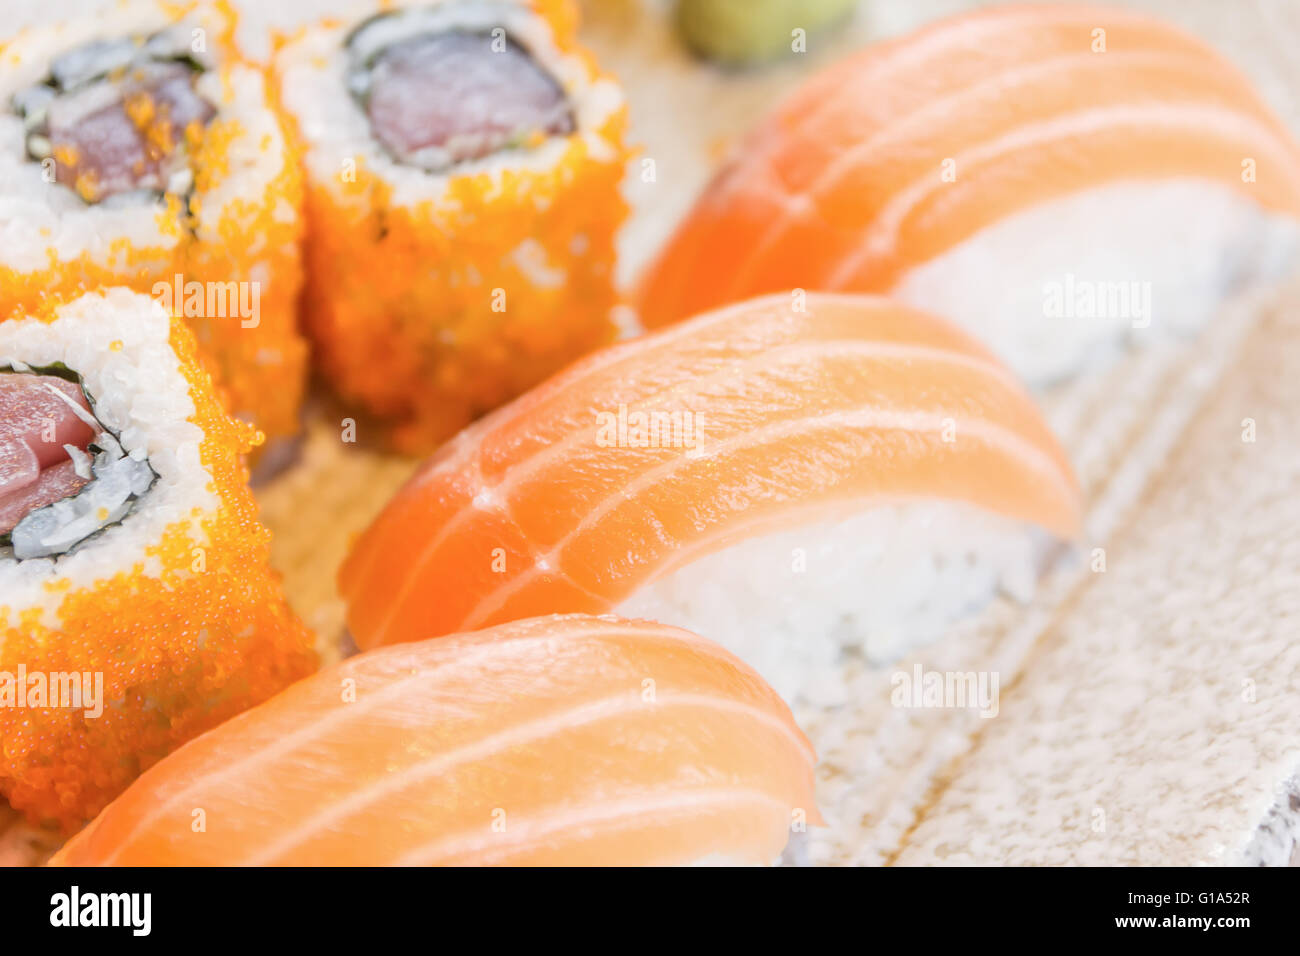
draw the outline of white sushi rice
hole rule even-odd
[[[501,150],[483,159],[459,163],[445,172],[434,173],[394,160],[372,134],[369,119],[349,92],[348,75],[352,60],[346,45],[350,32],[382,9],[377,3],[361,3],[337,18],[338,25],[309,30],[283,48],[275,58],[284,106],[296,119],[306,148],[304,160],[311,182],[336,185],[340,196],[345,194],[343,173],[348,162],[363,165],[393,187],[393,205],[452,202],[452,182],[463,176],[485,174],[499,181],[505,171],[553,169],[569,145],[570,137],[552,137],[538,147]],[[383,7],[399,12],[386,24],[369,26],[365,36],[390,42],[422,33],[455,30],[488,32],[499,26],[522,45],[564,90],[574,107],[576,132],[594,159],[616,158],[615,148],[597,132],[607,119],[623,106],[623,95],[615,83],[593,77],[586,59],[558,51],[547,22],[522,4],[508,0],[412,0]]]
[[[173,23],[167,5],[152,0],[131,0],[108,7],[101,16],[73,18],[56,26],[24,32],[10,40],[0,61],[0,265],[24,273],[50,267],[50,252],[61,262],[87,255],[96,264],[133,275],[142,264],[122,261],[122,248],[172,250],[184,239],[184,232],[168,214],[165,199],[137,192],[123,194],[87,205],[70,187],[44,181],[42,166],[28,157],[23,119],[9,107],[12,95],[44,80],[55,57],[96,41],[154,34]],[[236,64],[222,70],[217,60],[217,44],[223,25],[216,8],[200,6],[173,27],[182,33],[205,30],[206,53],[192,54],[209,69],[196,80],[197,93],[217,108],[212,123],[223,123],[228,133],[225,158],[228,171],[209,192],[200,194],[195,232],[200,238],[220,239],[222,218],[239,214],[240,203],[259,198],[290,161],[282,128],[270,110],[265,78],[258,69]],[[283,215],[291,221],[297,211],[285,208]]]
[[[11,614],[38,607],[52,625],[66,592],[46,587],[63,578],[75,588],[88,587],[139,564],[146,575],[160,573],[159,559],[146,553],[172,525],[188,522],[196,548],[207,541],[201,522],[219,506],[210,474],[200,461],[201,428],[189,420],[196,410],[169,339],[170,318],[151,298],[121,289],[81,297],[60,309],[53,323],[20,318],[0,323],[0,367],[39,368],[61,363],[80,375],[97,421],[117,437],[127,461],[147,462],[157,478],[130,507],[125,517],[60,557],[17,560],[11,556],[0,557],[0,602]]]
[[[1191,178],[1158,182],[1123,182],[1081,192],[1017,213],[985,229],[944,254],[909,271],[892,290],[895,298],[955,321],[982,340],[1031,386],[1043,387],[1107,360],[1123,346],[1142,346],[1170,336],[1193,334],[1204,326],[1233,291],[1251,282],[1271,280],[1285,274],[1300,250],[1300,223],[1269,213],[1222,184]],[[1097,308],[1112,315],[1060,313],[1048,300],[1058,293],[1079,303],[1083,295],[1120,304],[1120,308]]]
[[[1300,773],[1285,782],[1276,796],[1273,804],[1241,853],[1241,858],[1229,862],[1247,866],[1300,866]]]
[[[914,501],[873,508],[846,518],[756,537],[701,558],[647,585],[614,610],[621,615],[671,623],[716,640],[753,666],[788,702],[832,706],[846,702],[847,686],[841,677],[846,654],[880,667],[941,638],[954,623],[975,613],[1002,594],[1023,603],[1032,597],[1043,571],[1065,547],[1043,530],[959,502]]]

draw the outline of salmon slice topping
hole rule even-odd
[[[89,417],[90,408],[81,389],[73,383],[52,375],[2,374],[0,378],[0,533],[8,533],[30,512],[76,493],[90,478],[79,475],[65,445],[85,450],[95,433],[93,428],[72,409],[74,403]]]
[[[524,49],[511,43],[501,47],[493,37],[461,32],[418,35],[391,45],[377,55],[368,74],[356,78],[374,135],[397,159],[434,170],[467,160],[479,159],[503,149],[532,144],[552,135],[567,135],[575,129],[572,108],[562,88]]]
[[[577,615],[556,615],[359,654],[221,725],[156,763],[58,854],[54,865],[660,865],[712,860],[759,864],[772,862],[787,842],[794,820],[819,825],[814,786],[815,753],[785,704],[745,663],[695,634],[656,623]],[[195,832],[190,814],[200,805],[221,831]]]
[[[1024,390],[977,342],[941,320],[880,297],[814,294],[796,305],[788,294],[751,300],[597,352],[461,433],[426,464],[361,536],[339,573],[351,634],[362,648],[492,625],[549,611],[607,613],[643,587],[735,542],[904,500],[961,501],[1070,540],[1078,531],[1081,508],[1077,483],[1064,452]]]
[[[1144,15],[1104,7],[1024,4],[992,7],[935,22],[908,36],[871,46],[811,77],[746,135],[640,279],[639,316],[646,327],[664,325],[728,302],[792,288],[890,293],[913,271],[1022,211],[1120,183],[1197,180],[1211,190],[1229,189],[1267,213],[1300,219],[1300,146],[1243,75],[1202,41]],[[1242,179],[1245,156],[1270,172]],[[1094,47],[1101,32],[1107,36],[1105,52]]]

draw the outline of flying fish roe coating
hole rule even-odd
[[[317,667],[312,635],[287,606],[269,562],[270,535],[259,522],[243,456],[260,437],[253,428],[226,415],[198,358],[194,336],[179,320],[171,320],[170,339],[196,411],[188,420],[203,430],[198,455],[218,504],[213,510],[194,509],[191,519],[174,523],[146,549],[147,559],[86,587],[60,575],[44,582],[57,610],[0,605],[0,674],[102,673],[104,709],[96,718],[69,707],[0,707],[0,794],[33,822],[71,830],[93,816],[145,769],[187,740],[267,698]],[[38,317],[48,323],[56,317],[54,303],[47,303]],[[113,549],[110,538],[86,544]]]

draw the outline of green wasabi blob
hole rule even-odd
[[[676,14],[678,26],[686,42],[699,54],[728,64],[741,65],[774,59],[792,52],[796,39],[794,30],[803,30],[805,36],[849,14],[858,0],[678,0]]]

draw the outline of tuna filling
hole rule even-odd
[[[147,461],[126,455],[114,435],[99,423],[76,376],[59,367],[40,371],[9,369],[0,371],[0,554],[20,559],[64,554],[91,535],[127,516],[135,500],[151,486],[155,476]]]
[[[350,81],[352,92],[366,113],[374,136],[396,160],[434,172],[461,162],[483,158],[504,149],[534,145],[552,135],[566,136],[575,130],[573,109],[563,89],[524,49],[511,41],[476,32],[424,33],[388,44],[352,70]]]
[[[27,155],[36,162],[52,161],[54,180],[74,190],[86,203],[97,203],[112,196],[137,191],[186,193],[193,184],[187,157],[216,110],[195,91],[195,83],[203,68],[188,52],[182,32],[168,31],[149,37],[96,42],[64,53],[53,61],[48,79],[13,96],[13,106],[25,122]]]

